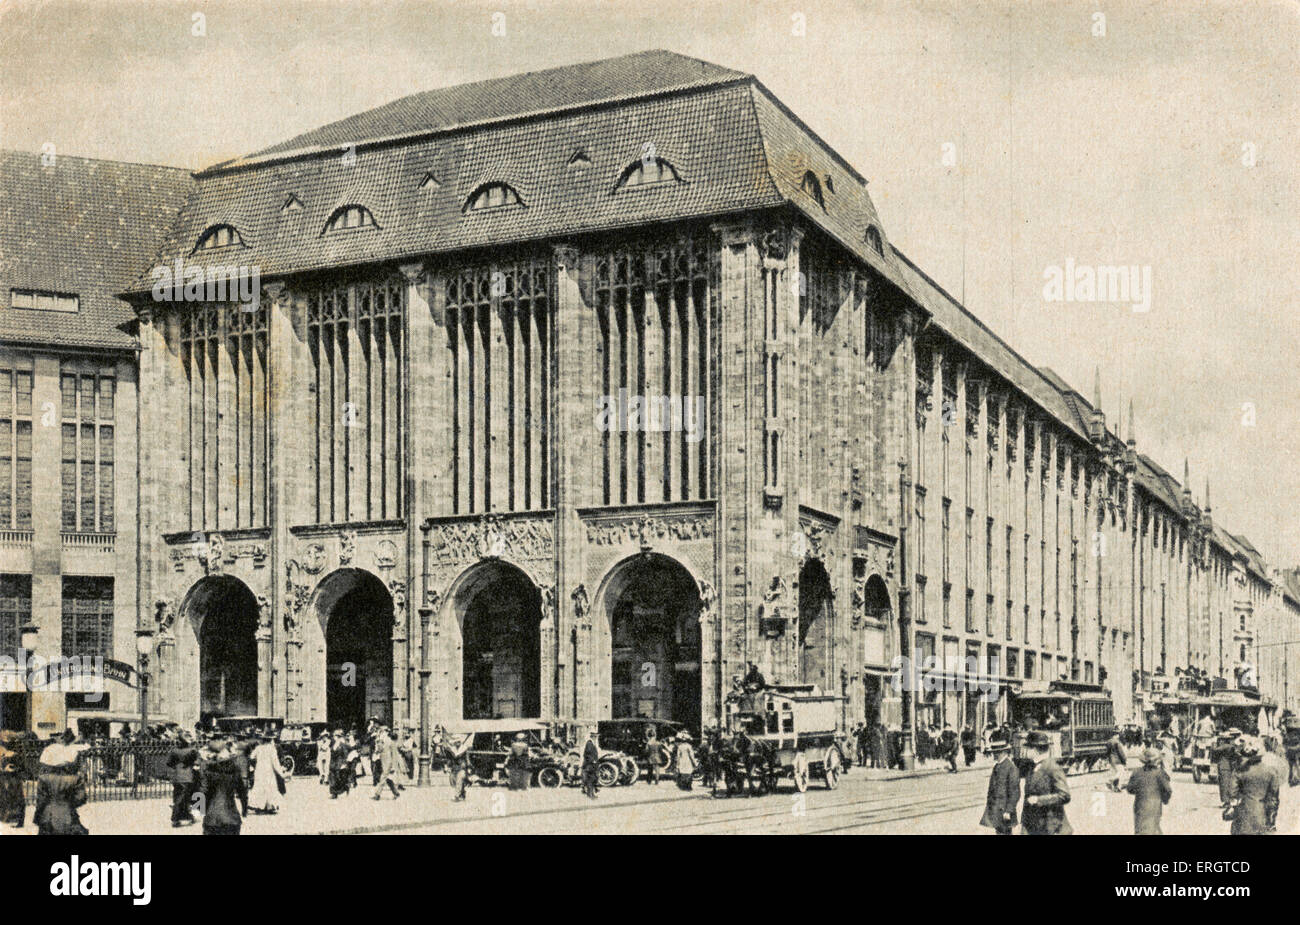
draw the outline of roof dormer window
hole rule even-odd
[[[324,230],[325,234],[346,230],[358,229],[368,227],[377,227],[377,223],[369,210],[362,206],[353,204],[341,207],[335,211],[327,222]]]
[[[482,211],[515,207],[523,207],[523,203],[515,189],[507,184],[499,182],[495,182],[482,185],[475,190],[467,200],[465,211]]]
[[[11,307],[15,309],[25,309],[45,311],[56,311],[74,313],[79,312],[79,296],[75,294],[61,293],[47,291],[15,288],[10,290],[11,296]]]
[[[803,176],[801,183],[801,187],[804,193],[814,199],[819,206],[825,209],[825,204],[821,184],[816,175],[813,171],[809,170]]]
[[[880,232],[874,225],[869,225],[866,230],[865,235],[866,243],[879,254],[883,256],[883,240]]]
[[[196,250],[207,250],[243,244],[242,239],[236,229],[228,224],[219,224],[210,227],[201,235],[196,245]]]
[[[638,160],[624,169],[615,188],[616,193],[619,189],[663,184],[678,183],[682,182],[679,174],[670,162],[660,157],[647,157]]]

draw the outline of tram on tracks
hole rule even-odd
[[[1030,687],[1030,681],[1009,701],[1009,720],[1014,731],[1012,742],[1013,759],[1022,770],[1033,763],[1025,748],[1027,733],[1036,731],[1046,733],[1050,743],[1050,754],[1067,774],[1087,773],[1107,765],[1110,738],[1117,733],[1111,693],[1100,685],[1068,681],[1055,681],[1042,686]]]

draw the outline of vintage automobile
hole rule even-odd
[[[286,775],[315,774],[318,749],[317,740],[322,732],[328,728],[328,722],[312,722],[311,723],[287,724],[279,731],[278,749],[281,766]]]
[[[836,789],[844,765],[837,725],[842,697],[822,694],[815,685],[769,685],[733,693],[727,697],[727,731],[734,738],[741,730],[748,736],[755,759],[746,766],[752,785],[763,791],[771,791],[781,777],[789,777],[799,792],[805,791],[812,776],[822,779],[828,789]]]
[[[558,786],[549,783],[550,774],[546,784],[539,780],[540,772],[549,767],[556,767],[560,762],[556,755],[557,747],[549,726],[541,721],[520,719],[496,719],[492,720],[470,720],[449,724],[444,731],[448,738],[460,741],[467,734],[471,740],[468,755],[471,783],[493,784],[506,782],[505,761],[517,734],[523,733],[529,746],[530,766],[532,782],[540,786]]]
[[[1009,721],[1015,731],[1012,740],[1012,758],[1023,773],[1034,763],[1024,748],[1026,736],[1031,731],[1045,732],[1050,742],[1050,754],[1066,773],[1087,773],[1107,764],[1110,738],[1117,733],[1110,692],[1099,685],[1068,681],[1051,681],[1044,687],[1027,680],[1020,693],[1012,697],[1009,706]]]
[[[595,727],[597,731],[600,756],[597,770],[599,786],[605,787],[632,784],[640,775],[640,765],[634,757],[618,747],[610,747],[601,731],[601,726],[608,720],[578,720],[574,721],[558,721],[552,724],[552,741],[564,744],[557,755],[562,758],[566,767],[572,765],[576,759],[579,770],[578,783],[580,779],[581,754],[590,730]],[[656,723],[668,723],[656,719]]]
[[[603,719],[597,722],[599,741],[602,750],[622,753],[626,758],[621,782],[631,783],[638,779],[646,765],[645,746],[652,728],[663,745],[660,772],[666,770],[670,757],[672,744],[679,732],[686,728],[684,724],[670,720],[646,718]]]

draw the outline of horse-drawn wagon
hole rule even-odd
[[[844,764],[837,727],[841,698],[822,694],[815,685],[776,685],[734,694],[728,699],[728,729],[734,737],[743,733],[750,744],[749,773],[753,782],[770,791],[780,777],[789,777],[800,792],[806,791],[810,778],[819,777],[829,789],[836,789]]]

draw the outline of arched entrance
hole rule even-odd
[[[799,583],[799,616],[798,639],[799,676],[802,684],[816,684],[824,693],[832,690],[830,671],[830,653],[829,649],[834,617],[830,579],[821,560],[809,558],[801,569]]]
[[[617,566],[605,583],[603,598],[609,644],[610,709],[614,718],[643,716],[678,721],[698,730],[701,720],[701,659],[699,613],[701,604],[698,585],[686,568],[666,555],[650,554],[634,557]]]
[[[892,625],[892,607],[887,586],[878,574],[870,577],[865,584],[863,591],[863,618],[868,621],[874,621],[886,626]],[[864,684],[864,720],[871,728],[881,721],[882,708],[885,691],[883,687],[884,679],[882,675],[874,672],[865,672],[863,676]]]
[[[203,578],[192,587],[181,607],[181,625],[189,627],[194,634],[190,644],[197,643],[199,720],[206,724],[212,717],[258,715],[258,668],[256,636],[259,612],[256,596],[242,581],[232,576],[219,575]]]
[[[392,635],[394,617],[392,596],[378,577],[361,569],[343,568],[328,575],[318,585],[314,597],[315,609],[324,638],[326,720],[335,727],[363,730],[368,719],[375,718],[391,723],[393,690]]]
[[[492,561],[480,564],[464,577],[453,598],[461,632],[462,714],[464,719],[537,718],[541,717],[541,597],[538,588],[522,570],[506,562]]]

